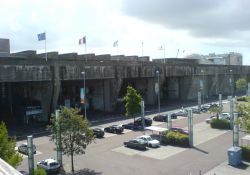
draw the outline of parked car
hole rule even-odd
[[[27,143],[23,143],[19,146],[18,147],[18,152],[22,153],[23,154],[28,155],[28,147]],[[37,146],[33,145],[33,152],[35,155],[36,151],[36,147]]]
[[[146,150],[147,142],[141,139],[132,139],[134,140],[130,140],[126,142],[124,142],[124,145],[127,147],[138,149],[142,150]]]
[[[188,113],[186,109],[183,109],[179,110],[180,111],[173,113],[177,116],[182,116],[186,117]]]
[[[230,113],[221,113],[223,114],[219,114],[218,119],[225,119],[230,120]],[[216,120],[217,116],[215,115],[211,116],[210,118],[206,119],[206,123],[210,123],[211,120],[215,118]]]
[[[189,131],[179,127],[172,127],[170,130],[172,131],[181,133],[186,135],[190,134],[187,132]]]
[[[122,126],[117,125],[114,125],[104,128],[105,133],[106,132],[118,134],[121,134],[123,131],[124,130]]]
[[[154,117],[153,118],[154,121],[167,122],[168,120],[168,115],[170,114],[161,114],[159,115],[159,114]],[[171,118],[173,119],[177,119],[177,115],[175,114],[171,114]]]
[[[148,135],[143,135],[137,138],[140,139],[141,139],[147,142],[147,146],[152,147],[159,147],[160,146],[160,142],[158,140],[150,138],[152,137]]]
[[[132,122],[130,123],[124,124],[121,126],[125,129],[135,130],[139,130],[143,129],[142,126],[142,125],[135,124]]]
[[[196,114],[200,114],[199,113],[202,112],[202,110],[199,112],[199,109],[196,107],[192,107],[194,108],[190,108],[192,109],[192,113]]]
[[[93,128],[93,132],[96,138],[100,138],[104,137],[104,133],[105,134],[103,130],[104,129],[98,128]]]
[[[152,119],[150,118],[144,118],[145,124],[147,126],[151,126],[152,124]],[[143,119],[139,118],[135,120],[135,124],[140,125],[142,125],[142,120]]]
[[[51,158],[50,158],[48,159],[47,159],[37,162],[37,167],[39,168],[41,168],[46,169],[44,170],[48,173],[54,173],[59,172],[60,168],[60,164],[55,160]]]

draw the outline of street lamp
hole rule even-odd
[[[232,85],[233,87],[232,78],[232,70],[230,68],[230,76],[229,81],[230,87],[231,95],[233,98],[233,89]]]
[[[204,106],[204,96],[205,96],[204,92],[204,88],[205,82],[204,84],[205,79],[204,76],[204,72],[202,68],[201,72],[203,77],[202,80],[203,78],[202,83],[202,92],[203,104]]]
[[[83,75],[84,81],[84,93],[83,91],[84,97],[83,95],[84,99],[83,98],[84,105],[84,113],[85,119],[87,119],[86,110],[86,95],[85,91],[86,93],[85,84],[85,72],[84,71],[80,73]]]
[[[158,70],[156,71],[158,82],[157,90],[158,94],[158,114],[160,117],[160,85],[159,81],[160,83],[159,76],[159,71]]]

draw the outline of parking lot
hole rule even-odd
[[[123,142],[145,134],[153,134],[148,131],[133,131],[125,129],[123,134],[119,134],[105,133],[104,138],[95,140],[95,142],[88,146],[85,155],[74,156],[75,170],[89,171],[93,174],[108,174],[110,175],[119,173],[120,174],[186,174],[190,172],[198,172],[198,170],[202,170],[202,172],[206,172],[217,164],[218,164],[226,160],[226,150],[231,146],[231,131],[211,129],[209,125],[204,121],[212,114],[204,113],[202,114],[194,114],[194,148],[184,148],[167,145],[162,145],[157,148],[148,148],[144,151],[128,148],[123,145]],[[44,137],[35,138],[34,143],[37,147],[38,153],[34,155],[35,162],[51,157],[56,158],[56,153],[53,148],[55,147],[54,143],[49,140],[50,136],[42,136]],[[187,117],[179,117],[173,120],[173,126],[187,127]],[[70,157],[63,156],[64,169],[68,172],[70,171]],[[27,157],[24,157],[22,164],[17,168],[20,170],[28,170],[28,164]],[[153,121],[153,125],[156,126],[166,127],[166,123]],[[105,127],[114,124],[124,124],[120,122],[109,123],[98,127]],[[130,119],[127,121],[122,122],[130,122],[134,119]],[[22,141],[17,143],[19,144],[23,142]],[[146,117],[152,117],[152,115]]]

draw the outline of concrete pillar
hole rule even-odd
[[[228,99],[230,102],[230,126],[232,130],[233,128],[233,120],[234,116],[233,118],[234,110],[234,104],[232,96],[229,96]]]
[[[115,109],[117,101],[117,99],[119,95],[120,90],[122,85],[123,79],[118,77],[117,78],[110,80],[111,91],[110,92],[111,101],[112,109]]]
[[[238,113],[234,113],[233,122],[233,145],[234,147],[238,147],[239,145],[239,124],[237,123],[238,117]]]
[[[33,147],[33,136],[28,136],[27,139],[28,156],[28,162],[29,170],[29,174],[33,174],[34,170],[34,162]]]
[[[188,126],[189,140],[189,146],[192,147],[193,147],[193,116],[192,109],[188,109]]]
[[[144,111],[144,102],[142,99],[141,104],[141,112],[142,124],[143,130],[145,128],[145,124]]]
[[[41,99],[41,105],[43,112],[42,120],[46,122],[48,122],[49,118],[51,113],[50,114],[50,109],[51,101],[49,99],[51,98],[52,94],[52,84],[49,82],[44,82],[42,86],[41,84],[41,92],[40,92],[41,94],[40,99],[41,97],[40,101]]]
[[[168,116],[167,128],[170,130],[172,127],[172,113],[169,113]]]
[[[154,78],[148,78],[147,82],[147,86],[146,99],[146,104],[150,104],[151,105],[155,104],[156,98],[157,97],[155,91],[155,82]]]
[[[51,68],[53,73],[52,78],[51,84],[52,82],[52,91],[50,107],[50,113],[52,113],[56,109],[59,96],[61,86],[60,73],[60,69],[59,65],[55,65],[51,66]]]
[[[201,111],[201,93],[202,92],[198,91],[198,108],[199,114]]]
[[[111,83],[110,80],[103,80],[103,105],[104,105],[103,107],[104,111],[108,111],[106,112],[112,111],[111,95],[111,91],[112,91],[110,83]]]
[[[61,133],[60,118],[60,113],[59,115],[60,110],[56,110],[56,117],[57,133],[56,141],[57,153],[57,160],[61,166],[63,166],[62,159],[62,152],[61,148],[62,150],[61,139]]]

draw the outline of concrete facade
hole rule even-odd
[[[47,121],[50,114],[60,105],[65,105],[66,101],[72,106],[79,104],[79,98],[80,88],[83,87],[83,76],[80,72],[85,71],[87,95],[87,109],[110,112],[115,110],[122,100],[125,94],[127,85],[132,85],[140,92],[145,101],[145,105],[152,105],[157,104],[157,96],[155,93],[155,84],[157,80],[156,70],[160,71],[160,89],[161,99],[164,101],[183,99],[181,100],[193,100],[197,99],[197,94],[200,89],[199,84],[200,80],[204,80],[204,93],[206,98],[216,95],[220,92],[225,95],[234,93],[234,83],[230,84],[229,78],[234,82],[239,78],[243,77],[250,81],[250,66],[206,65],[199,64],[195,60],[191,60],[189,64],[188,60],[174,62],[175,59],[166,61],[149,61],[149,57],[139,57],[135,56],[127,57],[122,55],[120,56],[100,55],[96,56],[94,54],[82,55],[78,55],[74,53],[60,55],[56,52],[48,53],[48,62],[44,58],[44,54],[38,54],[34,51],[26,51],[13,54],[9,57],[4,57],[0,59],[0,100],[3,105],[7,101],[8,114],[14,115],[18,105],[12,101],[20,101],[22,105],[21,99],[26,99],[38,101],[42,107],[43,113],[42,121]]]

